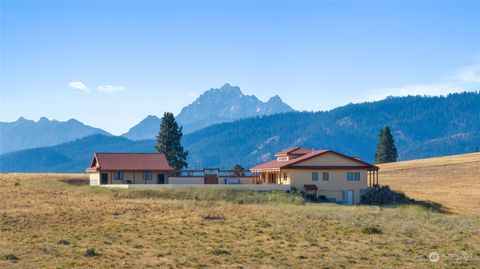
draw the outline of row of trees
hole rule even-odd
[[[159,133],[157,137],[157,143],[155,147],[157,152],[165,154],[170,166],[178,170],[188,167],[187,159],[188,155],[188,151],[185,150],[181,144],[182,135],[182,127],[178,125],[173,114],[165,111],[161,124]],[[390,128],[387,126],[379,132],[379,141],[375,155],[375,163],[380,164],[378,163],[396,162],[398,157],[397,151],[393,137]],[[231,169],[238,171],[243,171],[245,168],[238,164],[237,164]]]

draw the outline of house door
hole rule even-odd
[[[354,193],[351,189],[350,191],[347,191],[347,204],[349,205],[353,205],[354,203]]]
[[[103,184],[108,184],[108,174],[106,173],[101,173],[100,178],[100,184],[105,185]]]
[[[165,174],[158,174],[157,177],[157,184],[165,184]]]
[[[218,176],[215,174],[205,174],[204,177],[204,184],[218,184]]]

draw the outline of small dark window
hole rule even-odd
[[[124,173],[120,171],[116,171],[118,172],[114,172],[114,180],[123,180],[124,178]]]
[[[318,172],[312,172],[312,181],[318,181]]]
[[[283,176],[284,181],[287,181],[288,180],[288,176],[287,173],[284,173]]]
[[[360,181],[360,172],[354,172],[354,180],[356,181]]]
[[[152,180],[152,172],[150,171],[146,171],[148,172],[144,172],[144,180]]]
[[[322,175],[322,180],[325,181],[329,181],[329,172],[323,172]]]
[[[353,181],[354,177],[353,172],[347,172],[347,180],[349,181]]]

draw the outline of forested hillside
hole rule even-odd
[[[403,160],[463,153],[477,151],[480,146],[480,93],[462,93],[449,95],[445,97],[423,97],[419,96],[401,97],[390,97],[382,101],[348,105],[325,112],[294,112],[253,118],[212,126],[185,136],[184,145],[190,152],[190,164],[195,167],[212,166],[229,167],[237,162],[247,167],[273,158],[275,152],[287,147],[302,146],[317,149],[333,149],[349,155],[359,156],[366,161],[373,161],[379,130],[386,125],[391,127],[399,153],[399,159]]]

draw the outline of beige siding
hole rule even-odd
[[[343,157],[331,152],[327,152],[319,156],[303,161],[302,161],[297,164],[292,165],[294,166],[363,166],[360,163],[350,159]]]
[[[90,181],[90,185],[100,185],[100,173],[96,172],[98,173],[90,173],[89,175]]]
[[[124,170],[124,176],[123,180],[115,180],[114,181],[113,176],[115,172],[108,172],[94,173],[90,174],[90,178],[94,177],[98,177],[98,182],[100,182],[100,174],[104,173],[108,174],[108,184],[127,184],[127,180],[131,180],[131,184],[157,184],[158,174],[164,174],[165,178],[165,184],[168,183],[168,177],[169,177],[168,173],[160,172],[152,172],[152,180],[145,180],[144,177],[144,171],[126,172]],[[93,185],[92,182],[91,185]]]
[[[282,173],[286,172],[289,177],[289,183],[300,191],[304,191],[304,185],[309,184],[315,184],[318,189],[317,195],[323,195],[329,198],[334,198],[338,202],[344,202],[343,192],[354,190],[354,203],[358,203],[360,200],[360,190],[367,189],[367,170],[365,169],[328,170],[294,169],[282,170]],[[360,172],[360,181],[347,181],[347,172]],[[322,172],[329,172],[329,181],[323,181],[322,179]],[[312,172],[318,172],[318,181],[312,181]]]

